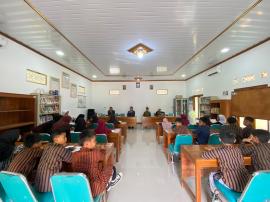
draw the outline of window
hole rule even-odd
[[[268,130],[268,121],[267,120],[257,119],[256,118],[255,123],[256,129],[259,129]]]

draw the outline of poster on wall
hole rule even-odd
[[[26,71],[26,81],[29,82],[43,85],[47,85],[47,75],[41,73],[28,69]]]
[[[62,88],[64,88],[69,89],[70,87],[70,75],[66,73],[63,72],[62,75]]]
[[[50,85],[49,89],[53,91],[57,90],[59,93],[60,89],[60,79],[54,77],[50,77]]]
[[[81,95],[85,95],[86,94],[86,90],[85,87],[81,86],[78,86],[78,94]]]
[[[70,94],[71,98],[76,98],[77,96],[77,85],[75,84],[71,84],[71,90],[70,88],[71,93]]]
[[[84,96],[78,95],[78,108],[86,108],[86,96]]]

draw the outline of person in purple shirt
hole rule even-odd
[[[208,144],[208,140],[210,135],[210,128],[208,123],[210,122],[208,117],[201,117],[199,120],[199,126],[195,131],[194,133],[197,135],[197,143],[200,145],[204,144]]]

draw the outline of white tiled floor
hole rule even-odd
[[[120,158],[120,162],[116,165],[119,171],[123,172],[124,176],[122,180],[109,194],[108,202],[144,202],[148,201],[153,202],[190,202],[191,200],[187,193],[180,185],[177,168],[175,168],[172,164],[168,164],[165,156],[162,150],[162,146],[157,144],[155,137],[155,130],[151,129],[141,129],[139,125],[138,128],[133,130],[128,130],[128,136],[126,146],[125,144]]]

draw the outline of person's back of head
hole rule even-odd
[[[244,118],[244,125],[247,126],[252,126],[254,123],[254,118],[248,116]]]
[[[91,129],[85,129],[80,135],[80,145],[86,147],[90,149],[94,147],[95,147],[96,142],[95,141],[96,135],[95,130]]]
[[[206,116],[202,117],[199,119],[199,125],[202,126],[209,126],[210,121],[208,117]]]
[[[268,131],[260,129],[254,129],[256,130],[252,130],[251,135],[255,137],[259,140],[260,143],[266,143],[268,142],[270,137],[270,133]]]
[[[64,144],[68,141],[67,140],[66,134],[67,128],[65,127],[60,127],[62,128],[58,128],[52,132],[52,139],[54,143],[63,145]]]
[[[231,116],[227,118],[227,121],[229,125],[236,124],[237,122],[236,118],[232,116]]]
[[[221,142],[224,144],[234,144],[236,141],[236,135],[234,133],[230,132],[225,132],[227,133],[221,133],[219,137],[220,137]]]
[[[32,133],[28,135],[24,138],[24,146],[28,148],[37,147],[39,147],[41,144],[41,138],[40,134],[36,133]]]
[[[178,117],[175,119],[175,122],[176,126],[180,126],[183,125],[182,120],[183,122],[182,118]]]

